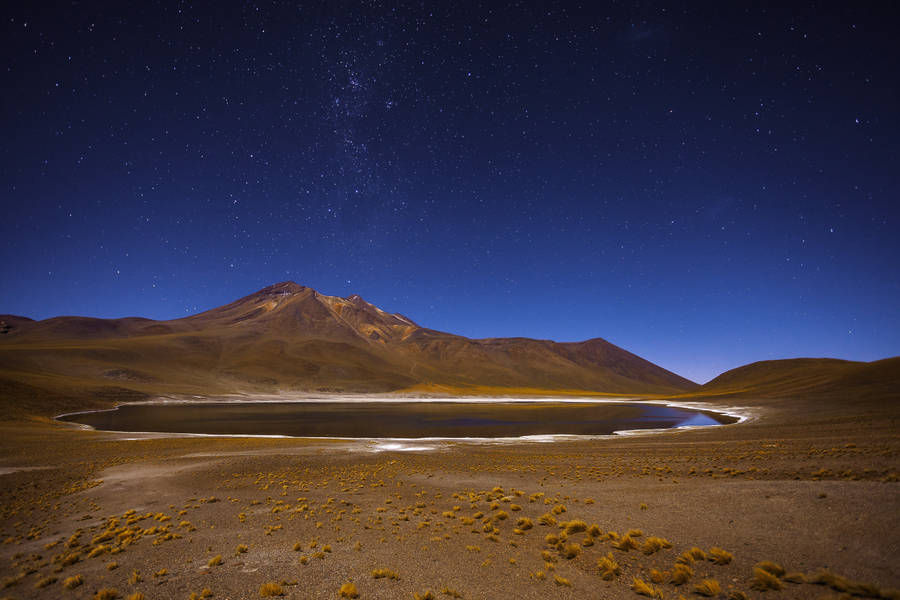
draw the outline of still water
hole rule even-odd
[[[649,429],[732,423],[737,419],[719,414],[661,405],[629,403],[511,402],[296,402],[274,403],[233,402],[229,403],[129,404],[108,411],[84,413],[62,416],[63,420],[89,425],[98,430],[182,433],[262,435],[279,435],[303,437],[374,438],[494,438],[562,434],[583,435],[602,435],[624,430]]]

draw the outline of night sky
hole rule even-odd
[[[43,318],[58,315],[179,317],[220,305],[277,281],[292,280],[331,295],[359,294],[387,311],[403,313],[424,326],[474,337],[521,336],[571,341],[600,336],[697,382],[751,361],[812,355],[869,360],[900,354],[900,60],[891,3],[661,3],[399,3],[8,2],[3,5],[2,116],[0,312]]]

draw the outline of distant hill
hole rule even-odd
[[[56,317],[40,321],[0,314],[0,387],[14,385],[80,396],[86,390],[101,390],[110,398],[138,394],[312,391],[380,392],[404,390],[509,390],[566,390],[615,394],[674,394],[698,389],[694,383],[599,338],[570,343],[524,338],[471,339],[422,327],[401,314],[388,313],[355,295],[344,298],[324,295],[290,281],[273,285],[221,307],[181,319],[160,321],[141,318],[101,319],[82,317]]]
[[[845,402],[874,401],[900,401],[900,356],[867,363],[825,358],[801,358],[755,362],[723,373],[693,392],[698,395],[707,396],[721,395],[745,397],[774,398],[804,397],[841,400]]]

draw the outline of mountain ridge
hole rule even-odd
[[[699,386],[599,337],[577,342],[558,342],[520,337],[473,339],[424,327],[402,314],[386,312],[357,294],[344,297],[326,295],[294,282],[279,282],[212,309],[176,319],[57,317],[37,321],[11,315],[0,317],[0,375],[33,385],[92,386],[118,385],[147,394],[298,391],[385,392],[428,386],[463,388],[574,390],[604,394],[664,394],[694,390]]]

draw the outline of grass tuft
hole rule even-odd
[[[581,520],[573,520],[566,523],[564,528],[565,532],[569,535],[581,532],[587,531],[588,527],[587,523]]]
[[[713,597],[720,595],[722,591],[720,584],[714,579],[703,579],[694,589],[694,593],[702,596]]]
[[[608,581],[612,580],[621,573],[621,568],[614,558],[612,553],[608,553],[607,556],[600,558],[597,563],[600,573],[601,578]]]
[[[260,597],[274,597],[283,596],[284,592],[281,586],[277,583],[272,582],[268,582],[261,585],[259,589],[259,593]]]
[[[62,584],[65,588],[69,589],[73,589],[83,584],[85,579],[80,574],[69,577],[64,580]]]
[[[733,555],[730,553],[718,547],[712,547],[708,553],[707,559],[717,565],[728,565],[733,559]]]
[[[563,547],[560,551],[560,555],[569,560],[576,558],[577,556],[581,554],[582,550],[581,546],[578,544],[568,544]]]
[[[651,598],[663,598],[661,590],[657,588],[655,588],[651,585],[638,578],[633,578],[631,589],[639,595],[645,596]]]
[[[753,569],[753,578],[750,585],[751,589],[761,591],[774,590],[778,590],[782,589],[783,585],[777,576],[771,572],[758,566]]]
[[[639,548],[637,543],[630,535],[626,535],[613,544],[613,547],[619,550],[624,552],[628,552],[629,550]]]
[[[786,570],[780,565],[776,563],[769,561],[763,561],[754,566],[763,570],[775,576],[780,578],[786,574]]]
[[[694,572],[692,568],[685,564],[678,563],[674,566],[671,578],[671,583],[677,586],[687,583],[694,574]]]
[[[119,593],[116,589],[112,588],[105,588],[100,590],[94,595],[93,600],[115,600],[119,597]]]
[[[387,578],[393,580],[399,580],[400,578],[399,574],[395,572],[388,569],[376,569],[372,571],[372,575],[374,579]]]
[[[223,563],[223,559],[221,555],[216,555],[209,560],[207,564],[209,568],[210,567],[221,565]]]
[[[821,585],[825,585],[837,591],[859,596],[877,598],[882,596],[881,591],[877,586],[860,582],[853,581],[832,573],[824,569],[807,581],[810,583]]]
[[[644,542],[640,548],[643,553],[647,555],[653,554],[665,548],[671,548],[672,544],[666,539],[657,537],[648,537]]]
[[[790,572],[786,574],[782,579],[790,583],[801,584],[806,582],[806,578],[804,574],[800,572]]]
[[[358,591],[354,583],[348,582],[342,585],[339,590],[339,594],[341,598],[355,599],[359,597]]]
[[[558,575],[554,575],[554,582],[558,585],[560,586],[571,587],[571,583],[569,580]]]
[[[246,553],[249,549],[247,545],[243,544],[239,544],[236,549],[236,553],[239,554]]]
[[[146,600],[146,599],[143,593],[139,592],[134,593],[127,596],[126,600]]]
[[[435,596],[431,590],[427,590],[421,594],[414,592],[414,600],[434,600]]]

